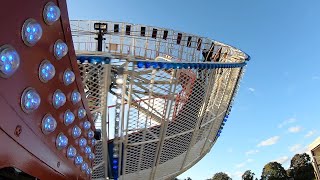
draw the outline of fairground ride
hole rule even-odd
[[[226,44],[203,37],[169,29],[121,22],[69,20],[65,0],[26,1],[10,0],[1,4],[0,19],[6,28],[1,28],[0,49],[0,143],[0,178],[15,179],[172,179],[191,167],[208,153],[220,135],[230,113],[235,96],[249,56],[240,50]]]

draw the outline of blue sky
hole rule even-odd
[[[314,0],[303,1],[297,0],[219,0],[199,0],[195,1],[185,0],[164,0],[160,1],[140,0],[133,1],[81,0],[67,0],[70,19],[88,19],[120,21],[164,27],[204,36],[235,46],[247,52],[252,58],[249,63],[231,114],[222,134],[209,154],[191,169],[182,174],[179,178],[190,177],[195,180],[201,180],[212,177],[213,174],[220,171],[227,172],[235,179],[240,179],[240,175],[247,169],[251,169],[260,177],[263,166],[269,161],[276,160],[283,162],[286,169],[292,156],[297,152],[304,151],[305,147],[313,141],[319,135],[320,119],[319,101],[320,97],[320,59],[319,54],[320,44],[320,0]]]

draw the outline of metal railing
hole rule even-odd
[[[167,29],[127,23],[105,22],[109,28],[104,33],[103,49],[112,59],[109,66],[89,63],[79,63],[80,69],[85,69],[82,74],[84,85],[94,98],[88,98],[93,113],[99,113],[100,120],[95,124],[97,128],[104,127],[105,139],[97,145],[98,155],[94,163],[95,167],[93,173],[93,179],[118,176],[122,179],[169,179],[181,173],[199,161],[211,148],[217,139],[222,122],[229,110],[239,83],[239,79],[243,72],[243,67],[249,56],[237,49],[228,45],[202,37]],[[119,140],[120,146],[119,169],[116,176],[108,168],[112,156],[107,156],[107,144],[112,135],[113,114],[107,114],[109,109],[114,107],[107,104],[106,98],[108,94],[111,77],[110,71],[104,71],[100,68],[107,67],[116,69],[120,67],[124,68],[124,82],[122,98],[120,135]],[[96,51],[97,46],[95,38],[96,33],[93,29],[93,24],[98,21],[71,21],[74,45],[76,50],[85,51]]]

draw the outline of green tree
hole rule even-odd
[[[261,180],[287,180],[288,178],[285,170],[280,163],[276,162],[270,162],[264,166],[263,171],[261,176]]]
[[[211,180],[232,180],[226,173],[220,172],[218,173],[216,173]]]
[[[290,177],[294,178],[294,180],[311,180],[315,179],[314,170],[312,165],[311,160],[309,155],[305,153],[301,154],[296,154],[291,160],[291,164],[289,170],[287,171]]]
[[[252,170],[249,170],[245,171],[245,172],[242,176],[242,180],[254,180],[254,175],[256,175],[252,172],[250,171]]]

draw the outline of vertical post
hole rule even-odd
[[[99,28],[98,37],[97,36],[98,45],[98,49],[96,50],[101,51],[102,51],[102,44],[103,38],[103,34],[101,30],[101,28]]]
[[[108,157],[108,142],[109,138],[108,136],[109,128],[108,130],[107,125],[109,122],[108,111],[108,107],[105,107],[103,114],[102,121],[102,145],[103,153],[104,167],[105,177],[108,177],[109,158]],[[104,68],[104,76],[105,83],[104,81],[105,87],[105,99],[107,103],[108,101],[108,96],[110,80],[111,69],[111,65],[110,64],[106,64]]]
[[[103,37],[103,36],[107,31],[107,24],[105,23],[94,23],[94,30],[98,30],[98,34],[97,38],[94,39],[97,40],[97,51],[102,51],[102,48],[103,40],[106,40]]]

